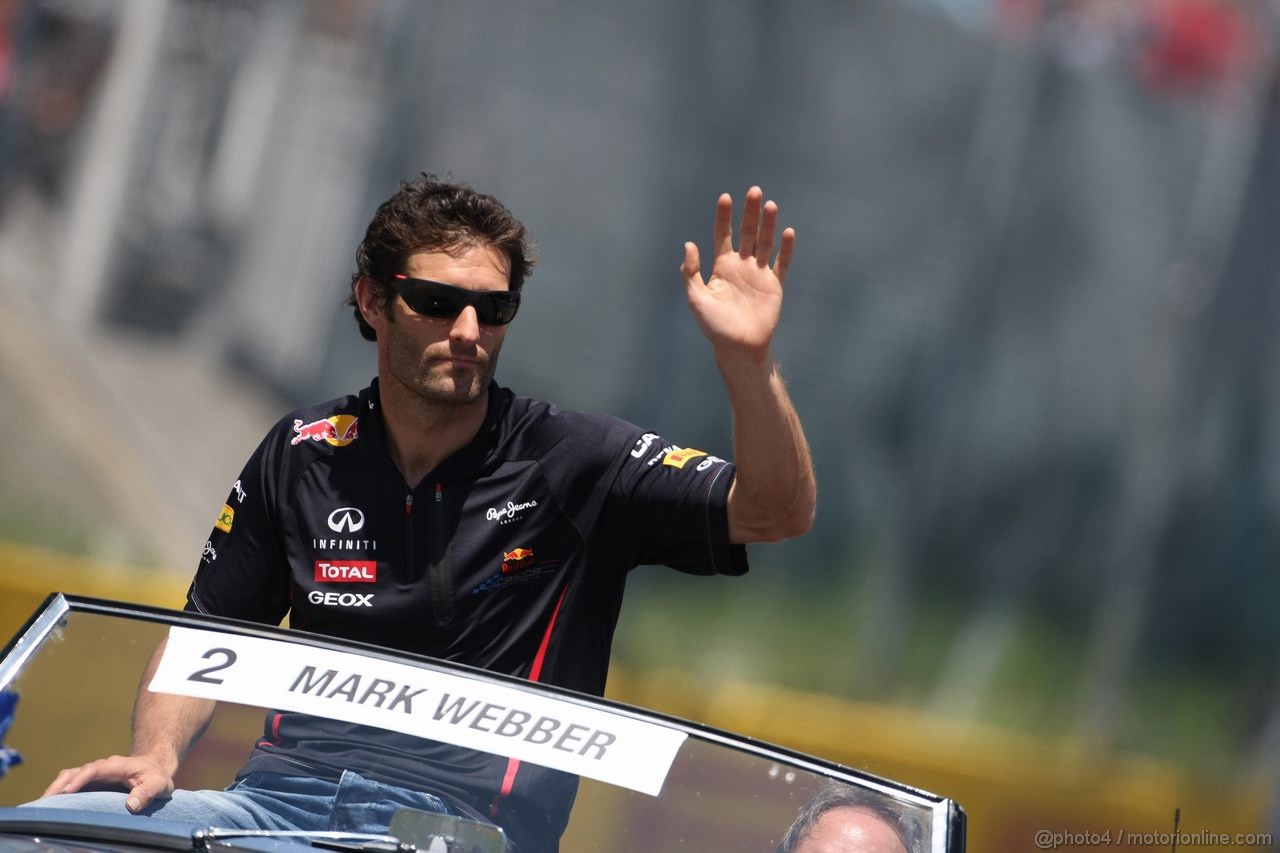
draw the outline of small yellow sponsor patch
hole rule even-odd
[[[669,466],[682,469],[686,463],[691,459],[707,455],[705,451],[689,448],[687,449],[679,449],[668,452],[663,459],[663,465]]]
[[[215,527],[220,530],[227,533],[231,532],[235,513],[234,509],[225,503],[220,514],[215,523]]]

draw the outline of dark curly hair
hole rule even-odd
[[[398,191],[378,208],[356,253],[357,268],[351,279],[351,292],[345,303],[352,307],[362,336],[368,341],[376,341],[376,332],[362,317],[354,291],[361,278],[369,278],[385,305],[394,294],[386,283],[393,275],[404,272],[408,257],[416,251],[447,251],[466,246],[490,246],[506,257],[508,268],[508,286],[513,291],[520,291],[535,262],[532,240],[524,226],[493,196],[480,193],[465,185],[447,182],[423,172],[418,179],[402,182]]]

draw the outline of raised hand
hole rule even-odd
[[[794,251],[795,233],[790,227],[782,231],[776,258],[772,260],[778,211],[774,201],[762,202],[763,192],[754,185],[747,193],[737,248],[733,245],[732,221],[733,204],[729,193],[722,194],[717,203],[713,240],[715,256],[709,279],[703,279],[698,248],[693,242],[685,242],[685,256],[681,268],[690,307],[702,331],[719,352],[737,351],[759,358],[766,357],[780,316],[784,279]]]

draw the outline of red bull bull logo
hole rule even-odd
[[[294,436],[290,442],[294,447],[304,441],[324,441],[333,446],[341,447],[346,446],[358,438],[358,417],[350,415],[336,415],[325,419],[308,423],[296,418],[293,425]]]
[[[517,571],[532,565],[534,555],[532,549],[521,548],[517,548],[511,551],[503,553],[503,560],[501,568],[502,573],[506,574]]]

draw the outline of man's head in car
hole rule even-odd
[[[922,848],[922,828],[917,818],[883,801],[881,797],[844,784],[828,783],[808,801],[777,847],[777,853],[915,853]]]

